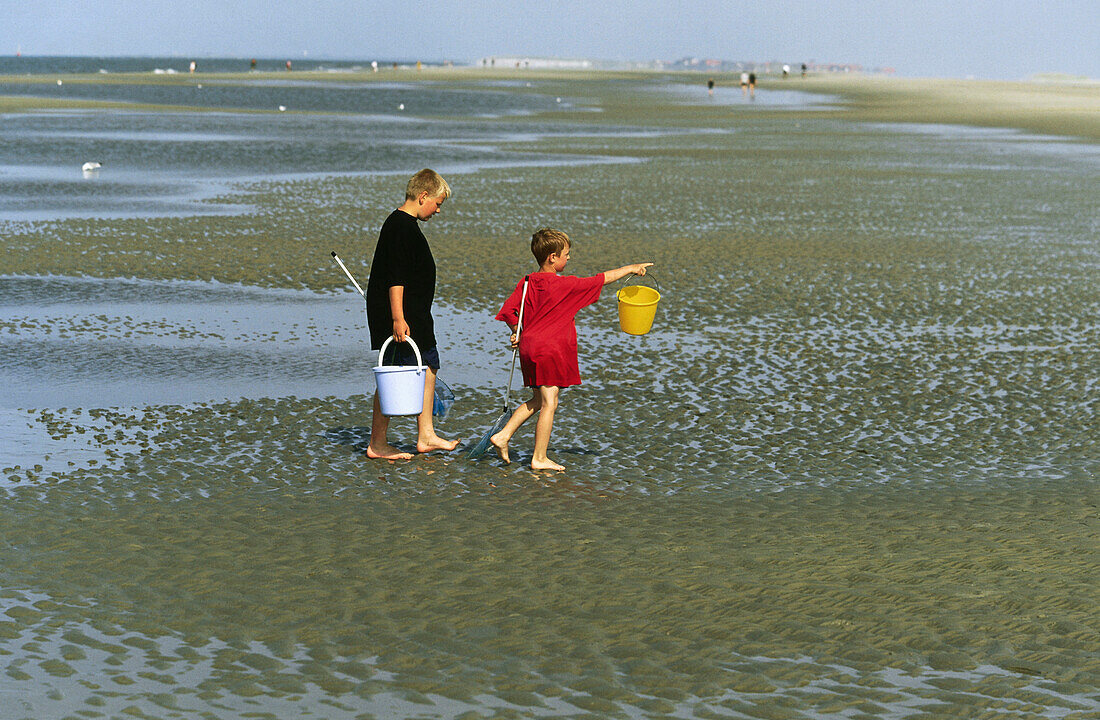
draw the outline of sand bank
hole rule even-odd
[[[863,76],[820,76],[788,81],[768,80],[762,88],[796,86],[821,93],[838,94],[850,103],[845,110],[845,117],[875,121],[935,123],[1017,128],[1046,134],[1075,136],[1095,140],[1100,139],[1100,82],[1016,82],[936,79],[907,79]]]

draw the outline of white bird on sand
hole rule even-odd
[[[82,171],[87,172],[91,172],[97,170],[101,167],[101,162],[91,161],[83,164]]]

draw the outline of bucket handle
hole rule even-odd
[[[411,336],[406,336],[406,341],[412,346],[417,362],[417,368],[424,366],[423,365],[422,359],[417,345]],[[386,338],[379,351],[378,362],[378,367],[383,367],[383,355],[386,349],[394,339],[392,336]]]
[[[647,277],[652,279],[658,293],[660,295],[660,286],[653,273],[647,270],[646,274],[643,276],[639,276],[632,273],[628,274],[623,280],[616,292],[616,298],[618,297],[620,292],[627,286],[629,280],[633,278],[643,277]]]

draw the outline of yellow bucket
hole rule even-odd
[[[634,335],[644,335],[650,331],[655,317],[658,302],[660,298],[659,285],[657,290],[643,285],[625,285],[617,291],[619,319],[622,331]]]

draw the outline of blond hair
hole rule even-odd
[[[572,245],[567,233],[547,227],[538,230],[532,235],[531,244],[531,250],[540,267],[554,253],[560,254]]]
[[[426,167],[414,175],[409,181],[406,188],[406,200],[412,200],[418,198],[421,194],[426,192],[430,198],[450,198],[451,190],[447,182],[438,173]]]

